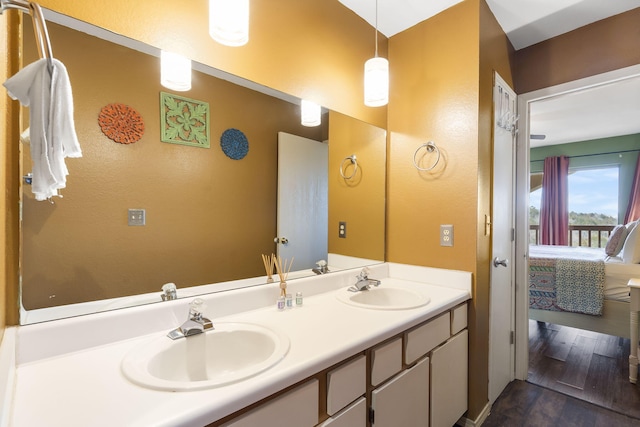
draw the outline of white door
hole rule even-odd
[[[514,168],[516,113],[516,95],[496,72],[494,88],[494,142],[491,229],[492,233],[492,246],[490,286],[489,374],[489,399],[492,404],[505,387],[514,377],[514,301],[514,231],[514,195],[515,181]]]
[[[288,261],[294,258],[292,271],[314,268],[317,261],[327,259],[328,249],[328,144],[321,142],[285,133],[279,131],[278,138],[278,191],[277,214],[277,254]]]

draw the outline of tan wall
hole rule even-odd
[[[640,63],[640,7],[629,11],[597,22],[518,51],[516,55],[517,62],[515,80],[516,92],[520,94],[633,65]]]
[[[0,323],[0,342],[3,335],[5,325],[16,324],[18,315],[18,271],[19,255],[18,251],[19,229],[18,197],[17,192],[7,190],[17,187],[20,174],[18,146],[14,138],[14,131],[19,125],[19,107],[6,96],[2,96],[0,102],[0,188],[5,189],[0,198],[0,223],[2,227],[0,253]],[[20,66],[19,46],[20,42],[19,29],[21,20],[19,12],[8,12],[0,15],[0,34],[5,34],[0,43],[0,81],[4,82],[8,76],[13,75]]]
[[[210,103],[210,149],[160,142],[159,91],[168,91],[160,86],[159,62],[156,58],[50,23],[49,32],[57,56],[66,66],[73,84],[76,128],[83,151],[83,159],[68,159],[69,174],[68,185],[55,205],[36,201],[29,187],[25,187],[23,218],[23,276],[22,295],[25,308],[32,309],[158,291],[163,283],[171,280],[181,287],[259,276],[264,273],[260,255],[274,252],[273,238],[276,234],[277,156],[277,132],[282,131],[321,140],[323,127],[308,128],[300,125],[298,106],[197,72],[193,73],[192,90],[177,95]],[[140,141],[129,145],[115,143],[102,134],[97,119],[100,108],[115,101],[135,107],[145,120],[145,134]],[[220,150],[220,135],[228,128],[242,129],[249,141],[249,152],[243,160],[231,160]],[[146,208],[147,221],[145,227],[128,227],[126,211],[130,208]],[[25,23],[25,62],[30,63],[37,58],[29,21]],[[24,171],[31,171],[31,160],[26,157]]]
[[[298,97],[310,99],[328,108],[382,127],[386,127],[386,108],[368,108],[363,105],[363,63],[374,54],[374,41],[372,29],[367,23],[337,1],[295,0],[276,0],[252,2],[250,42],[246,45],[238,48],[227,47],[214,42],[208,34],[208,1],[191,1],[186,8],[177,6],[175,2],[150,0],[114,0],[102,3],[86,1],[71,2],[67,0],[41,0],[42,6],[147,43],[162,49],[176,51],[194,60]],[[386,39],[380,36],[380,54],[385,57],[387,48]]]
[[[384,260],[385,236],[384,232],[385,222],[385,196],[386,130],[335,112],[329,112],[329,119],[329,211],[329,252],[369,259]],[[356,155],[358,166],[352,179],[343,179],[339,172],[341,165],[346,176],[351,176],[354,170],[350,161],[343,162],[346,156]],[[347,222],[347,238],[338,238],[338,228],[340,220]]]
[[[389,44],[392,83],[392,92],[389,107],[389,143],[387,249],[387,261],[470,271],[474,273],[473,298],[471,302],[469,323],[470,337],[469,417],[475,419],[487,403],[488,361],[489,279],[490,236],[484,234],[484,215],[491,215],[492,109],[493,70],[497,69],[508,82],[512,81],[510,61],[513,49],[484,1],[468,0],[390,39]],[[418,172],[411,161],[418,145],[433,139],[441,151],[442,159],[431,172]],[[441,247],[439,243],[440,224],[454,224],[454,247]]]

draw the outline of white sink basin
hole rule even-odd
[[[371,287],[367,290],[359,291],[352,291],[348,288],[340,289],[336,295],[337,299],[344,303],[361,308],[384,310],[402,310],[411,309],[423,306],[430,302],[430,298],[419,290],[405,283],[400,284],[392,279],[384,279],[379,287]]]
[[[122,361],[122,371],[129,380],[144,387],[160,390],[175,391],[188,391],[219,387],[243,380],[258,374],[274,366],[287,354],[290,343],[287,337],[270,329],[257,325],[245,323],[214,323],[214,330],[209,330],[201,334],[173,340],[163,335],[149,342],[143,343],[129,352]]]

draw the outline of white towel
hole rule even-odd
[[[68,172],[64,159],[68,157],[81,157],[82,153],[75,131],[73,115],[73,101],[71,88],[66,68],[60,61],[53,59],[53,70],[50,76],[46,59],[41,59],[25,67],[4,83],[11,97],[18,100],[30,109],[30,140],[33,169],[32,190],[37,200],[45,200],[58,195],[58,190],[65,187]]]

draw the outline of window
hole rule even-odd
[[[593,226],[614,225],[618,223],[618,179],[619,169],[616,165],[597,168],[570,170],[568,179],[569,207],[569,225],[580,225]],[[530,204],[529,221],[531,226],[538,226],[542,191],[540,185],[536,188],[532,185],[533,190],[530,194]],[[530,232],[530,243],[536,242],[536,227],[531,227],[535,229]],[[531,182],[535,182],[536,177],[532,176]],[[577,239],[574,235],[574,245]]]

